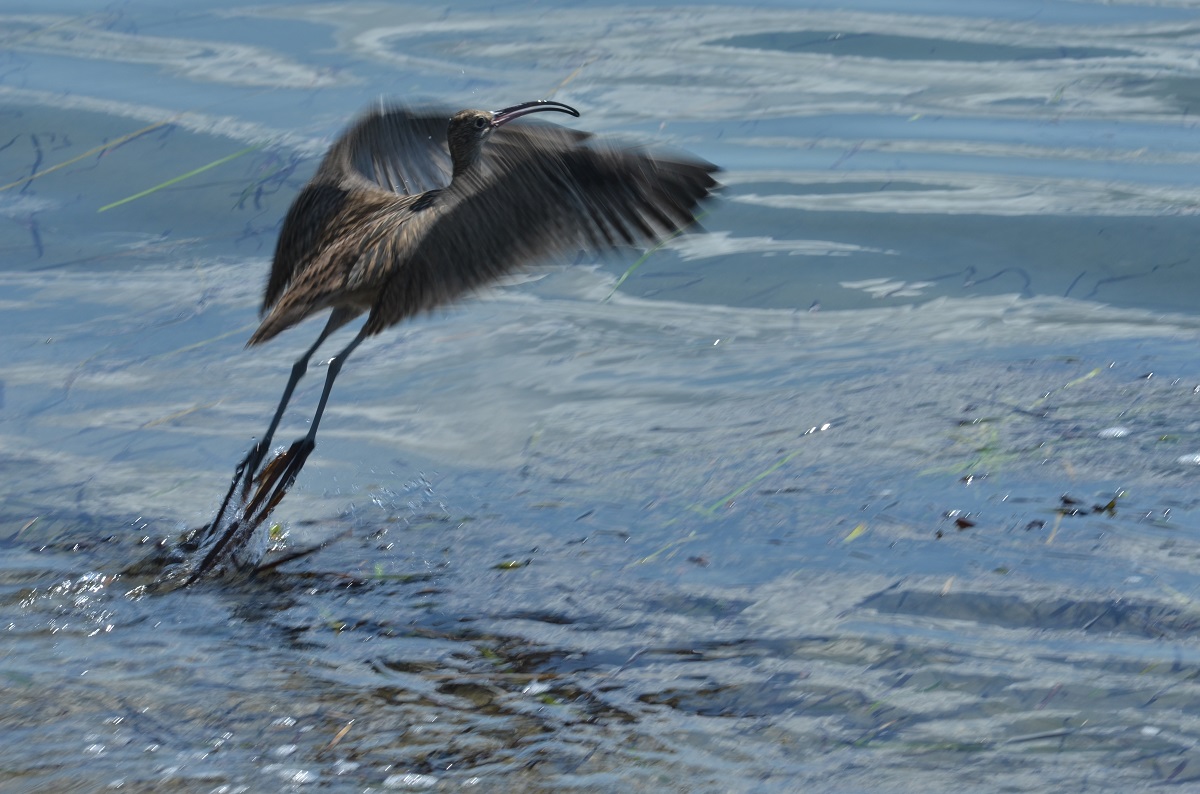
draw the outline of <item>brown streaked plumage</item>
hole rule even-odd
[[[542,100],[496,111],[464,110],[454,114],[400,107],[379,108],[364,115],[333,144],[314,176],[292,204],[282,226],[262,306],[264,318],[247,345],[258,345],[314,314],[333,310],[315,342],[297,362],[267,432],[241,463],[210,532],[215,532],[240,482],[246,496],[286,406],[313,353],[331,333],[365,312],[369,316],[356,337],[330,362],[326,382],[307,435],[294,445],[273,497],[256,494],[254,503],[269,509],[289,486],[310,450],[334,380],[344,360],[363,339],[420,312],[445,304],[526,264],[585,250],[600,252],[616,247],[650,244],[693,223],[698,203],[715,189],[715,165],[680,155],[665,155],[593,141],[590,134],[548,124],[508,124],[515,118],[539,111],[579,112],[561,103]],[[202,570],[229,540],[225,537],[209,553]]]

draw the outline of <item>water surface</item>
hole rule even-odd
[[[13,5],[5,12],[0,97],[2,435],[0,780],[6,790],[480,789],[539,791],[1138,790],[1199,780],[1196,492],[1200,431],[1196,262],[1200,21],[1190,8],[1129,3],[884,3],[866,1],[756,6],[356,5],[127,4],[96,13],[88,3]],[[293,361],[318,332],[315,320],[254,351],[245,350],[281,217],[329,141],[359,109],[382,97],[494,108],[548,95],[582,109],[581,128],[689,151],[722,165],[725,190],[695,233],[672,240],[621,280],[637,256],[549,265],[363,344],[339,379],[316,452],[274,518],[292,549],[351,532],[321,553],[249,583],[138,597],[139,577],[117,573],[154,543],[211,517],[236,462],[263,428]],[[320,368],[302,385],[279,438],[301,433],[322,381]]]

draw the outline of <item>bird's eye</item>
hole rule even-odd
[[[477,129],[482,129],[486,126],[487,122],[486,118],[480,117],[476,117],[474,124]]]

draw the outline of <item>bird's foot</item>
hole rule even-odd
[[[255,479],[258,487],[246,506],[244,520],[259,523],[274,509],[294,483],[305,462],[315,447],[315,441],[306,436],[294,442],[289,448],[272,459]]]
[[[203,539],[193,554],[204,553],[199,562],[189,569],[182,584],[190,585],[202,579],[251,574],[259,569],[266,544],[255,546],[254,541],[258,529],[290,489],[308,457],[315,448],[315,442],[306,437],[295,441],[289,448],[272,459],[252,482],[258,486],[248,501],[245,496],[250,490],[251,481],[248,476],[238,502],[243,506],[240,511],[234,512],[233,496],[247,465],[253,462],[254,450],[239,465],[233,485],[214,521],[204,528]]]

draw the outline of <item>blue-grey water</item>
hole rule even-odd
[[[0,12],[0,786],[2,791],[480,790],[485,791],[1126,791],[1200,785],[1200,310],[1200,134],[1200,14],[1191,3],[851,0],[763,4],[369,3],[48,2],[8,2]],[[571,126],[691,152],[721,165],[724,190],[696,230],[639,259],[551,263],[458,305],[400,326],[360,347],[338,381],[315,454],[274,516],[276,544],[294,549],[349,533],[323,551],[256,580],[146,596],[125,566],[157,542],[210,519],[238,460],[263,429],[294,359],[318,333],[319,320],[246,351],[281,217],[333,136],[361,109],[380,98],[491,108],[550,95],[583,111]],[[323,379],[319,368],[302,384],[279,437],[301,435]]]

